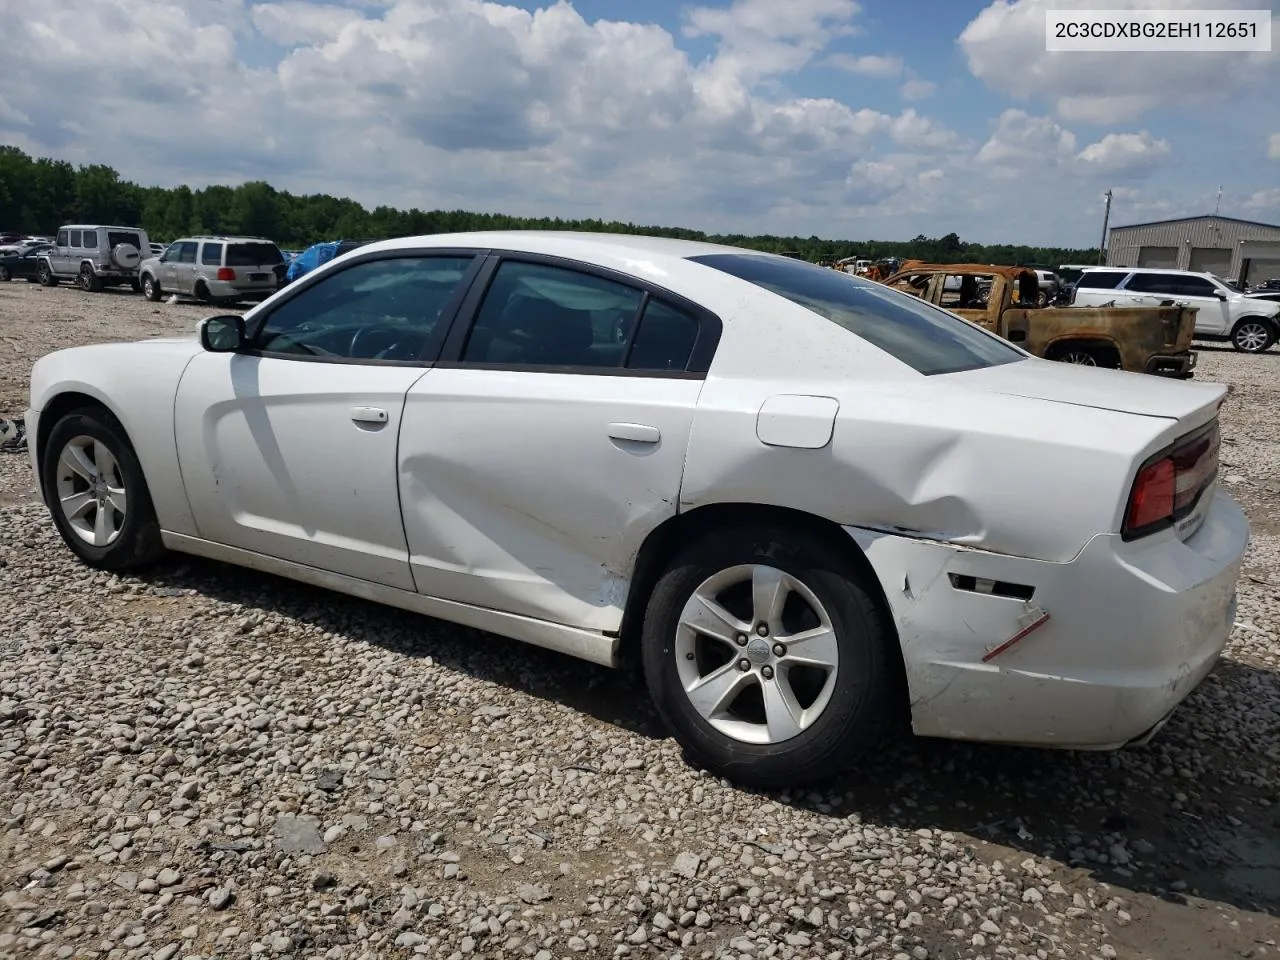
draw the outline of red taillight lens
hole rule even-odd
[[[1172,518],[1175,503],[1176,473],[1173,458],[1165,458],[1147,466],[1138,475],[1135,481],[1125,524],[1126,532],[1135,532]]]
[[[216,276],[217,281],[234,281],[236,278],[236,274],[233,268],[223,267],[218,269]]]

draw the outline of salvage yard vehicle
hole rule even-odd
[[[17,252],[9,254],[0,254],[0,282],[5,282],[16,279],[24,279],[31,283],[36,282],[41,255],[47,248],[36,247],[23,252]]]
[[[150,250],[147,235],[141,228],[112,226],[68,225],[59,228],[52,248],[41,256],[38,271],[39,282],[45,286],[56,286],[60,280],[74,280],[84,291],[97,292],[108,286],[130,285],[134,290],[139,289],[138,270],[142,251]]]
[[[920,735],[1060,747],[1113,748],[1151,736],[1214,666],[1231,628],[1247,521],[1217,482],[1221,387],[1046,362],[941,308],[881,285],[783,257],[717,245],[639,236],[492,231],[380,241],[326,265],[245,314],[204,318],[196,336],[63,349],[36,361],[25,422],[34,477],[66,545],[89,566],[121,571],[157,560],[167,549],[243,565],[613,665],[637,657],[658,710],[692,761],[740,782],[789,787],[834,775],[876,744],[902,710]]]
[[[198,236],[174,240],[160,256],[144,260],[139,270],[142,291],[147,300],[158,301],[166,294],[186,295],[216,305],[228,306],[239,302],[263,300],[276,292],[285,273],[284,256],[274,242],[257,237]]]
[[[1171,269],[1116,267],[1098,267],[1087,270],[1077,283],[1073,304],[1086,305],[1114,304],[1118,306],[1171,302],[1196,308],[1195,337],[1207,340],[1230,341],[1235,349],[1242,352],[1257,353],[1267,351],[1280,337],[1280,306],[1249,297],[1211,274]]]
[[[909,260],[898,273],[886,279],[884,284],[944,308],[1012,342],[1036,356],[1050,360],[1186,379],[1192,377],[1196,359],[1191,349],[1196,311],[1175,306],[1132,308],[1038,308],[1044,293],[1037,270],[1031,268],[966,264],[931,264]]]

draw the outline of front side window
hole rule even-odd
[[[222,256],[223,244],[215,242],[206,242],[202,244],[200,254],[200,262],[203,265],[214,266],[221,266],[222,262]]]
[[[61,230],[57,232],[56,241],[58,246],[69,246],[69,232],[65,230]]]
[[[863,280],[813,265],[779,257],[747,254],[713,254],[689,259],[746,281],[801,306],[869,342],[922,374],[931,375],[981,368],[1025,359],[1025,355],[999,338],[954,315],[872,281]]]
[[[255,348],[264,352],[299,357],[331,357],[357,359],[415,361],[443,335],[442,313],[474,260],[468,256],[386,258],[359,263],[326,276],[273,309],[250,335]]]
[[[945,275],[939,305],[947,309],[958,309],[985,310],[994,281],[994,275],[986,274]]]
[[[464,362],[520,366],[589,367],[620,367],[627,349],[627,334],[641,304],[642,294],[634,288],[601,277],[549,265],[508,260],[501,263],[487,291],[462,356]]]
[[[77,230],[72,230],[69,235],[70,237],[70,241],[69,245],[76,248],[81,248],[81,231]]]
[[[1216,297],[1220,290],[1212,281],[1204,277],[1184,276],[1176,278],[1178,282],[1178,291],[1181,295],[1203,297]]]
[[[178,244],[177,259],[177,263],[188,264],[192,264],[196,263],[197,243],[194,241],[185,241]]]

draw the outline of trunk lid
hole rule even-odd
[[[1173,420],[1189,428],[1211,420],[1227,392],[1225,385],[1199,382],[1195,383],[1141,374],[1029,358],[1023,361],[938,376],[936,380],[949,381],[968,389]]]

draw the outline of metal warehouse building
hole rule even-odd
[[[1107,251],[1107,264],[1114,266],[1142,266],[1210,272],[1221,277],[1249,283],[1280,276],[1280,226],[1219,216],[1200,216],[1115,227],[1110,230]]]

